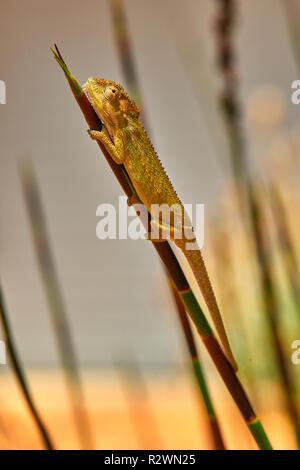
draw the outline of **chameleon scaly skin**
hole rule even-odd
[[[192,270],[206,303],[227,356],[236,371],[237,366],[232,354],[221,316],[200,250],[196,249],[190,250],[186,248],[186,243],[191,243],[196,241],[190,221],[161,163],[156,154],[149,138],[139,119],[139,109],[135,103],[118,83],[107,80],[95,78],[89,78],[83,87],[95,111],[103,124],[102,132],[89,130],[90,137],[101,142],[109,153],[112,159],[118,164],[123,164],[126,170],[138,199],[145,205],[152,217],[151,223],[152,227],[156,224],[163,229],[168,226],[171,240],[181,249]],[[154,217],[154,205],[161,206],[163,203],[174,210],[174,220],[170,223],[170,218],[160,219]],[[182,233],[184,228],[184,236],[180,238],[175,237]]]

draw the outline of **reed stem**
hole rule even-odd
[[[246,394],[233,369],[222,350],[211,329],[202,310],[192,292],[176,257],[167,241],[163,242],[158,242],[152,241],[153,245],[177,289],[186,309],[193,321],[200,335],[224,382],[247,423],[250,431],[261,449],[272,449],[264,430],[262,438],[256,427],[248,425],[258,419],[253,411]],[[102,125],[85,94],[76,80],[69,70],[61,56],[56,46],[56,50],[52,50],[55,58],[63,70],[72,92],[87,122],[89,128],[101,131]],[[132,192],[128,178],[122,165],[117,165],[112,159],[101,143],[97,141],[100,148],[104,156],[124,191],[130,199]],[[149,224],[151,219],[149,213],[148,218]],[[150,230],[150,224],[146,229]]]
[[[283,200],[282,195],[278,187],[273,184],[270,189],[271,204],[273,211],[277,234],[277,238],[279,242],[284,265],[295,302],[298,314],[300,319],[300,272],[290,230],[288,218],[286,213],[286,209]]]
[[[300,39],[300,34],[299,30],[300,22],[300,13],[299,2],[296,0],[281,0],[283,11],[286,17],[287,24],[289,37],[291,45],[291,47],[294,57],[299,72],[300,69],[300,45],[299,47]]]
[[[232,166],[241,213],[245,214],[250,230],[253,235],[255,247],[260,274],[262,299],[264,303],[264,308],[270,331],[274,348],[277,367],[280,374],[282,389],[284,394],[288,412],[295,431],[296,438],[299,445],[300,427],[292,392],[293,388],[293,378],[289,370],[282,346],[277,322],[278,309],[272,276],[272,269],[269,262],[270,257],[265,242],[265,230],[260,225],[259,218],[262,223],[259,204],[254,193],[247,163],[244,142],[244,136],[241,126],[241,107],[238,100],[238,86],[233,39],[233,28],[237,3],[233,0],[216,0],[219,6],[216,23],[217,58],[220,72],[222,77],[223,87],[220,98],[220,102],[228,132],[229,141],[231,148],[231,154]]]
[[[196,346],[190,323],[180,296],[176,288],[168,276],[171,289],[176,306],[178,315],[184,334],[190,357],[194,373],[206,410],[212,439],[216,450],[224,450],[226,449],[216,413],[210,394],[198,352]]]
[[[64,374],[67,391],[71,406],[71,410],[80,445],[84,449],[90,449],[94,447],[92,434],[89,421],[88,414],[85,404],[85,400],[78,362],[61,289],[48,236],[48,232],[40,194],[35,175],[34,170],[29,160],[21,162],[20,171],[22,187],[30,224],[31,232],[41,277],[58,348],[60,359]]]
[[[208,322],[191,289],[187,291],[179,293],[186,308],[189,312],[198,330],[199,334],[224,382],[232,396],[247,424],[250,431],[261,450],[271,450],[272,447],[259,419],[256,415],[243,388],[230,363],[224,354]],[[259,423],[254,426],[253,423]]]
[[[300,417],[294,397],[295,393],[295,385],[292,373],[286,359],[282,345],[279,327],[279,314],[274,283],[271,273],[272,269],[270,263],[270,241],[268,238],[268,234],[264,226],[264,215],[261,207],[259,198],[257,193],[251,187],[251,198],[250,196],[252,217],[255,222],[253,226],[255,233],[257,256],[261,272],[261,276],[264,305],[267,315],[270,331],[271,331],[274,350],[281,381],[283,386],[286,408],[292,424],[298,447],[300,449]]]
[[[6,308],[4,302],[1,286],[0,287],[0,320],[2,325],[6,343],[14,372],[16,378],[31,414],[36,426],[38,429],[42,440],[47,450],[54,450],[53,444],[45,425],[36,406],[31,392],[29,388],[23,367],[21,363],[13,337],[12,330],[10,325]]]
[[[134,56],[132,50],[130,36],[127,23],[123,0],[109,0],[114,28],[114,34],[127,89],[129,93],[138,105],[141,112],[141,118],[144,126],[150,135],[147,117],[145,111],[136,70]],[[179,319],[188,348],[194,374],[199,387],[201,396],[204,402],[206,408],[208,423],[210,427],[212,439],[214,443],[215,448],[219,450],[224,450],[225,448],[219,425],[206,382],[197,351],[191,327],[181,300],[176,289],[167,273],[169,285],[176,307]]]

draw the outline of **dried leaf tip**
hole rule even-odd
[[[55,49],[55,51],[51,46],[50,49],[54,55],[55,59],[58,63],[62,69],[69,83],[71,88],[74,95],[78,97],[82,96],[83,92],[82,88],[81,87],[75,78],[69,70],[56,44],[54,45]]]

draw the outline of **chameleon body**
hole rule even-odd
[[[98,78],[89,78],[83,88],[103,125],[102,131],[88,130],[92,138],[100,141],[109,153],[112,159],[118,164],[124,165],[137,199],[129,202],[142,202],[151,215],[151,225],[156,224],[162,228],[169,227],[170,238],[182,251],[192,270],[206,303],[227,356],[235,370],[237,369],[230,347],[221,316],[200,250],[197,246],[194,250],[186,249],[187,244],[196,241],[190,221],[161,163],[156,154],[149,138],[139,119],[139,109],[135,103],[118,83]],[[167,219],[163,214],[159,220],[153,217],[153,205],[163,205],[174,208],[174,213],[172,223],[170,223],[170,212]],[[184,237],[180,236],[184,230]]]

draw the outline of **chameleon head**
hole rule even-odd
[[[83,88],[99,118],[107,128],[118,126],[122,123],[119,121],[131,116],[135,118],[139,117],[139,110],[134,101],[130,99],[130,98],[121,85],[115,82],[103,79],[93,77],[88,79]]]

